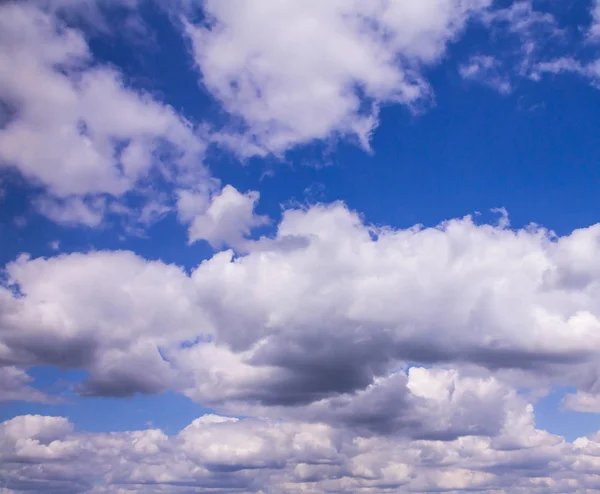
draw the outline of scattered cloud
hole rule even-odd
[[[2,7],[2,23],[3,41],[0,47],[0,55],[4,61],[0,66],[0,87],[2,98],[15,109],[13,117],[0,131],[1,158],[4,164],[15,166],[25,176],[48,188],[49,192],[58,197],[99,193],[120,195],[132,188],[156,162],[152,155],[159,149],[169,150],[178,163],[190,165],[203,150],[203,144],[194,134],[189,125],[170,108],[154,100],[149,96],[125,87],[118,72],[111,68],[102,66],[90,66],[91,56],[86,42],[80,32],[64,26],[55,18],[28,5],[6,2]],[[37,89],[41,86],[46,90],[42,93]]]
[[[512,91],[511,83],[507,75],[501,73],[500,63],[494,57],[487,55],[476,55],[471,57],[467,63],[459,67],[459,73],[465,79],[475,81],[488,86],[502,94],[508,94]]]
[[[509,3],[506,7],[486,10],[480,15],[479,20],[487,29],[491,44],[494,48],[494,55],[478,53],[471,56],[467,62],[459,66],[461,77],[483,84],[503,94],[511,93],[518,82],[522,78],[540,80],[538,66],[546,60],[548,47],[560,45],[563,40],[563,33],[551,12],[537,10],[533,0],[520,0]]]
[[[192,42],[194,57],[201,75],[202,83],[231,114],[241,119],[245,144],[235,147],[243,154],[255,154],[257,148],[280,155],[295,145],[338,136],[354,137],[364,148],[369,148],[370,134],[377,125],[379,106],[388,103],[401,103],[415,108],[431,99],[432,92],[421,72],[422,67],[436,63],[444,55],[447,45],[458,36],[471,16],[487,8],[490,0],[427,0],[413,3],[399,1],[351,2],[342,1],[276,2],[262,1],[253,3],[208,1],[203,4],[206,22],[198,24],[185,21],[185,29]]]
[[[194,127],[170,107],[154,99],[151,95],[127,87],[121,74],[112,67],[95,63],[83,33],[67,26],[56,16],[30,3],[4,2],[1,7],[0,24],[2,39],[0,46],[0,99],[10,111],[6,121],[0,129],[0,165],[16,168],[23,176],[46,192],[39,200],[40,211],[56,222],[97,226],[102,220],[103,209],[91,205],[104,201],[104,194],[117,198],[136,189],[154,169],[168,179],[181,180],[202,180],[208,173],[202,162],[205,142]]]
[[[458,70],[461,77],[506,94],[518,91],[518,80],[541,81],[546,74],[572,73],[600,87],[600,62],[593,53],[566,48],[565,33],[553,14],[532,0],[518,0],[500,7],[490,0],[353,1],[203,1],[201,21],[192,12],[201,2],[175,2],[168,10],[189,45],[199,80],[226,117],[217,124],[192,122],[156,95],[132,87],[122,71],[94,57],[92,37],[116,31],[105,15],[106,8],[122,9],[133,33],[146,33],[138,0],[82,0],[0,2],[0,167],[9,171],[0,186],[17,174],[23,178],[33,209],[60,226],[107,228],[116,216],[124,233],[143,236],[148,227],[171,213],[187,230],[188,245],[204,240],[216,251],[189,269],[125,250],[62,254],[54,232],[40,244],[57,252],[46,258],[22,254],[4,267],[0,284],[0,400],[51,404],[59,400],[35,385],[32,366],[82,370],[82,381],[68,383],[82,397],[130,397],[138,394],[179,393],[212,410],[171,436],[160,430],[85,432],[65,417],[19,415],[0,424],[0,491],[66,493],[187,492],[324,493],[445,492],[580,492],[598,489],[599,433],[569,441],[535,426],[535,400],[555,384],[570,389],[562,404],[565,409],[600,414],[600,224],[559,236],[537,224],[514,230],[503,207],[497,224],[479,224],[470,216],[447,220],[434,227],[374,226],[342,202],[314,203],[319,190],[303,190],[311,205],[286,205],[278,224],[257,211],[261,194],[246,183],[238,189],[215,178],[205,163],[208,146],[227,148],[239,157],[283,155],[292,148],[320,141],[350,140],[368,151],[383,105],[397,104],[415,113],[436,103],[426,74],[445,59],[449,48],[473,22],[496,50],[466,51]],[[579,32],[586,49],[600,37],[600,3],[590,3],[591,23]],[[30,219],[19,215],[9,222],[23,229]]]
[[[589,30],[588,35],[591,41],[596,41],[600,39],[600,0],[592,0],[591,10],[590,10],[592,21]]]

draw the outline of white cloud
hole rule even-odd
[[[508,3],[505,7],[486,10],[478,18],[489,31],[490,45],[495,51],[485,54],[480,53],[470,56],[469,60],[458,68],[462,77],[483,84],[503,94],[508,94],[514,90],[521,78],[536,80],[540,79],[539,65],[546,62],[548,45],[564,51],[565,47],[561,44],[564,40],[563,32],[560,28],[556,19],[551,12],[542,10],[531,0],[521,0]]]
[[[73,427],[65,417],[52,417],[36,415],[26,415],[24,416],[19,416],[7,421],[2,424],[2,434],[5,439],[14,440],[17,444],[20,440],[27,439],[33,439],[48,443],[61,438],[73,431]]]
[[[71,196],[66,199],[53,198],[48,196],[44,196],[35,200],[34,205],[39,212],[56,223],[67,225],[96,227],[100,225],[103,221],[106,209],[106,200],[102,197],[97,197],[87,200],[78,196]]]
[[[177,158],[191,160],[204,148],[187,123],[170,108],[157,102],[147,95],[125,88],[118,73],[107,67],[88,67],[91,55],[81,33],[63,26],[54,18],[29,6],[10,3],[2,5],[2,21],[3,42],[1,46],[0,94],[14,109],[15,115],[0,132],[0,147],[3,161],[18,168],[24,175],[48,187],[51,192],[62,198],[71,194],[106,193],[118,195],[130,189],[154,165],[152,155],[161,145],[163,139],[177,148]],[[120,160],[117,148],[124,145]]]
[[[586,55],[586,50],[579,49],[563,50],[562,54],[555,57],[538,60],[531,64],[531,68],[530,77],[535,80],[540,80],[545,74],[553,74],[555,75],[568,73],[580,76],[588,80],[595,88],[600,88],[600,59],[593,51]],[[591,24],[586,30],[588,42],[593,44],[598,42],[600,34],[600,2],[597,0],[591,0],[590,5],[590,10]],[[584,27],[579,30],[583,31]]]
[[[495,33],[500,33],[503,28],[510,35],[516,36],[519,45],[515,48],[516,62],[515,72],[521,76],[529,76],[532,67],[539,59],[541,49],[550,42],[562,38],[562,32],[558,26],[555,18],[551,13],[536,9],[533,0],[522,0],[511,3],[508,7],[488,12],[483,15],[483,22]]]
[[[600,58],[591,60],[583,61],[571,56],[566,56],[538,63],[535,67],[534,77],[539,78],[548,73],[555,75],[569,73],[582,76],[590,81],[593,86],[600,89]]]
[[[194,194],[188,191],[182,191],[179,196],[178,209],[181,220],[190,223],[188,231],[188,240],[190,244],[200,240],[207,240],[213,247],[218,248],[226,245],[241,249],[247,241],[245,239],[254,228],[267,224],[269,220],[266,216],[256,215],[254,211],[260,193],[253,191],[243,194],[233,187],[228,185],[209,200],[204,194]]]
[[[136,189],[152,170],[158,170],[168,180],[190,182],[204,180],[209,175],[202,162],[205,143],[193,126],[168,106],[157,101],[151,95],[126,87],[119,72],[107,66],[95,64],[82,32],[68,27],[54,15],[35,7],[35,3],[4,2],[0,9],[0,29],[2,36],[0,47],[0,97],[9,111],[0,130],[0,165],[16,168],[27,180],[44,188],[51,197],[46,199],[43,209],[54,221],[92,225],[100,224],[101,211],[91,211],[87,202],[104,193],[116,197]],[[64,201],[66,206],[50,205],[57,200]]]
[[[502,57],[505,68],[504,73],[499,72],[500,64],[495,67],[482,65],[493,72],[484,77],[485,72],[472,63],[463,65],[463,76],[472,75],[482,83],[490,85],[497,85],[504,80],[508,82],[512,79],[514,84],[515,77],[525,77],[534,81],[539,81],[547,74],[559,75],[568,73],[580,76],[588,80],[594,87],[600,87],[600,59],[593,54],[586,54],[585,43],[569,44],[566,28],[560,27],[558,22],[551,12],[535,9],[533,0],[523,0],[513,3],[507,8],[488,11],[481,18],[494,35],[506,41],[502,35],[507,33],[519,39],[518,47],[511,51],[505,47],[501,47],[501,55],[495,54],[495,58]],[[587,42],[597,43],[599,33],[600,3],[596,0],[591,0],[590,8],[591,25],[585,28],[578,25],[580,32],[586,32]]]
[[[566,394],[563,402],[564,407],[568,409],[580,412],[595,413],[600,413],[600,395],[598,394],[578,391],[580,392]]]
[[[56,400],[42,392],[29,385],[34,380],[23,370],[13,366],[0,367],[0,403],[14,400],[45,403],[51,403],[56,401]]]
[[[512,89],[509,77],[501,73],[501,65],[494,57],[487,55],[475,55],[470,58],[468,63],[464,64],[459,67],[459,73],[463,78],[481,83],[488,86],[502,94],[509,94]]]
[[[173,371],[169,363],[162,358],[159,350],[213,331],[195,302],[194,287],[181,268],[157,262],[148,262],[128,252],[103,252],[33,260],[22,257],[7,267],[8,276],[15,282],[25,298],[12,298],[10,289],[0,289],[0,303],[2,316],[0,344],[0,361],[15,364],[31,365],[44,364],[88,369],[92,377],[80,390],[85,394],[129,395],[138,391],[153,393],[172,386]]]
[[[505,219],[497,226],[474,224],[470,218],[451,220],[435,228],[396,230],[369,226],[340,203],[286,211],[274,238],[246,244],[247,252],[235,257],[231,251],[219,252],[188,274],[178,267],[144,259],[127,252],[96,252],[33,260],[23,256],[6,268],[12,286],[0,289],[0,358],[6,363],[23,366],[44,364],[87,369],[91,380],[80,389],[83,394],[127,395],[136,392],[152,393],[169,388],[183,391],[200,402],[237,410],[250,404],[271,407],[303,405],[364,389],[406,362],[471,364],[497,373],[505,379],[543,387],[551,382],[576,386],[580,391],[597,392],[600,315],[599,226],[595,225],[560,238],[541,228],[510,231]]]
[[[191,489],[201,492],[284,492],[288,493],[397,492],[578,492],[599,487],[596,472],[600,444],[597,435],[577,439],[573,443],[535,428],[531,407],[520,405],[511,410],[516,419],[497,436],[467,436],[452,441],[414,440],[381,436],[363,437],[337,426],[252,419],[234,420],[217,416],[205,416],[195,420],[176,435],[168,436],[158,429],[109,433],[74,432],[72,424],[62,417],[19,416],[0,424],[0,472],[7,488],[17,491],[36,489],[46,492],[186,492]],[[501,437],[518,439],[522,444],[507,447],[496,440]]]
[[[364,148],[369,148],[369,134],[378,123],[378,106],[387,103],[417,104],[431,96],[431,90],[420,72],[421,66],[434,63],[443,56],[448,43],[457,37],[472,14],[484,10],[491,2],[487,0],[431,0],[415,2],[393,1],[354,1],[304,2],[265,0],[253,3],[208,1],[203,4],[208,25],[186,24],[186,30],[192,41],[195,59],[202,74],[202,82],[229,112],[243,120],[247,133],[238,149],[244,154],[255,154],[258,146],[267,152],[282,153],[294,145],[342,135],[356,137]]]

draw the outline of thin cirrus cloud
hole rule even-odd
[[[170,262],[131,247],[65,252],[60,230],[53,232],[50,257],[22,254],[6,264],[0,286],[0,401],[50,407],[62,400],[35,383],[32,369],[80,370],[85,377],[72,383],[74,401],[178,393],[213,411],[174,433],[149,426],[139,430],[88,432],[68,417],[17,413],[0,424],[0,489],[12,492],[100,493],[155,492],[332,493],[355,492],[579,492],[599,489],[597,463],[600,441],[597,432],[571,441],[536,426],[536,400],[556,387],[569,389],[560,406],[569,411],[600,412],[600,225],[592,225],[559,235],[537,225],[513,229],[503,208],[498,223],[478,223],[470,216],[447,220],[434,227],[375,226],[343,202],[282,205],[278,219],[259,211],[266,195],[222,182],[209,150],[245,158],[284,157],[288,151],[316,142],[346,140],[369,151],[383,105],[435,112],[435,89],[427,72],[448,60],[451,48],[473,24],[507,48],[488,53],[482,45],[449,63],[460,77],[509,95],[522,79],[537,83],[548,73],[571,72],[598,83],[597,61],[564,49],[564,31],[554,14],[527,0],[498,5],[490,0],[358,1],[183,1],[156,7],[188,48],[189,78],[215,100],[227,124],[177,111],[162,96],[131,86],[121,68],[95,59],[93,37],[117,35],[105,11],[116,5],[123,10],[132,35],[153,33],[140,12],[150,4],[138,0],[67,2],[29,1],[0,4],[0,164],[34,190],[30,205],[60,227],[110,228],[107,216],[120,217],[126,234],[138,234],[169,214],[176,218],[185,254]],[[580,27],[587,48],[597,43],[598,3],[589,5],[589,24]],[[189,263],[190,253],[204,242],[212,252]],[[176,243],[169,237],[158,248]]]

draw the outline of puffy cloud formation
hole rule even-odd
[[[0,4],[0,164],[38,188],[33,204],[55,223],[99,227],[111,213],[131,220],[130,232],[173,211],[187,228],[188,243],[207,241],[217,252],[189,270],[128,251],[93,251],[34,258],[25,253],[5,266],[0,285],[0,399],[47,403],[57,400],[34,387],[32,366],[84,370],[75,390],[82,397],[127,397],[172,391],[214,410],[172,436],[158,429],[99,433],[80,431],[65,417],[22,415],[0,424],[0,492],[100,493],[153,492],[355,493],[428,492],[582,492],[599,489],[600,435],[594,434],[571,441],[535,427],[534,400],[554,385],[570,387],[562,406],[575,411],[600,412],[600,224],[560,237],[537,225],[513,231],[504,210],[498,224],[478,224],[470,217],[453,219],[436,226],[401,229],[371,225],[341,202],[285,209],[273,234],[258,238],[256,230],[271,221],[257,212],[259,192],[238,190],[212,177],[202,162],[209,138],[242,154],[283,154],[290,148],[319,139],[351,137],[367,148],[382,105],[394,102],[416,111],[434,96],[424,76],[473,20],[515,48],[508,54],[467,53],[460,75],[508,94],[516,76],[538,80],[545,72],[575,72],[598,81],[598,62],[569,56],[548,60],[542,56],[541,38],[561,39],[555,18],[527,0],[496,7],[490,0],[260,1],[252,2],[205,0],[203,22],[195,20],[189,2],[173,2],[205,87],[227,113],[227,123],[209,136],[157,97],[129,86],[122,72],[95,59],[83,26],[109,30],[102,13],[108,0],[65,1],[35,0]],[[596,1],[584,39],[596,43],[598,18]],[[135,17],[137,0],[121,0],[118,4]]]
[[[176,181],[203,180],[208,174],[201,161],[206,144],[191,124],[168,106],[157,101],[151,95],[126,87],[121,74],[113,68],[95,63],[87,42],[81,31],[68,27],[55,15],[39,8],[40,3],[2,2],[0,16],[0,166],[15,168],[27,179],[46,190],[48,195],[38,202],[39,209],[53,220],[61,223],[97,226],[105,213],[105,200],[101,195],[117,198],[140,187],[153,171]]]
[[[11,293],[10,289],[2,289],[1,302],[3,316],[0,361],[21,365],[45,364],[71,368],[85,367],[92,371],[92,379],[81,391],[89,394],[106,393],[119,396],[137,391],[156,392],[166,388],[172,376],[172,370],[158,352],[158,348],[179,343],[204,331],[202,320],[206,318],[200,307],[195,306],[189,280],[181,269],[158,262],[149,263],[129,252],[61,256],[47,260],[41,259],[31,261],[24,256],[8,267],[9,275],[18,282],[24,297]]]
[[[598,489],[597,463],[600,441],[596,435],[580,438],[571,443],[534,427],[532,405],[521,404],[512,410],[501,431],[495,437],[468,435],[449,441],[356,435],[340,427],[294,421],[273,421],[261,419],[237,419],[207,414],[195,420],[176,435],[168,436],[156,429],[114,433],[96,433],[74,432],[72,425],[63,417],[19,416],[0,424],[0,473],[6,492],[36,491],[70,493],[182,492],[329,493],[363,492],[368,493],[405,492],[579,492]]]
[[[124,33],[145,29],[136,9],[138,0],[87,0],[80,2],[34,0],[2,3],[0,53],[0,167],[16,170],[31,184],[44,192],[34,203],[35,208],[57,224],[101,227],[109,214],[123,216],[127,233],[136,233],[174,210],[182,219],[190,214],[180,208],[182,190],[206,205],[190,219],[189,241],[206,240],[214,246],[226,244],[240,248],[249,229],[264,223],[251,212],[255,191],[224,206],[233,196],[230,188],[219,195],[221,184],[211,177],[202,159],[209,140],[247,155],[274,153],[278,155],[295,146],[333,137],[350,137],[368,149],[371,131],[377,126],[379,108],[385,104],[404,104],[415,110],[432,100],[433,91],[423,76],[424,69],[442,60],[450,43],[458,39],[471,20],[490,30],[494,39],[512,38],[515,49],[496,57],[480,53],[473,55],[458,68],[461,75],[507,93],[512,89],[514,76],[538,79],[545,73],[572,71],[598,82],[598,65],[595,60],[581,60],[567,53],[552,60],[541,56],[540,39],[561,39],[555,18],[549,13],[536,10],[531,0],[516,1],[504,8],[496,8],[490,0],[364,1],[298,2],[202,2],[203,23],[194,23],[188,7],[198,2],[174,2],[170,7],[184,22],[184,35],[190,39],[203,84],[232,118],[222,130],[209,132],[210,121],[197,126],[152,95],[129,86],[117,68],[96,61],[81,27],[111,31],[102,11],[117,6],[132,19]],[[215,214],[222,214],[227,209],[226,232],[214,226]],[[594,22],[587,37],[593,42]]]
[[[500,373],[509,382],[531,378],[531,385],[543,387],[551,382],[573,385],[583,392],[598,393],[599,311],[600,226],[596,225],[559,238],[541,227],[512,231],[503,218],[498,226],[475,224],[470,217],[448,221],[434,228],[390,229],[366,225],[358,215],[339,203],[286,211],[274,237],[249,243],[247,253],[236,256],[230,251],[219,252],[188,273],[176,266],[145,260],[129,252],[95,252],[34,259],[23,256],[7,266],[8,282],[0,291],[0,360],[8,365],[26,366],[43,364],[86,369],[91,377],[81,388],[81,393],[123,396],[138,392],[152,393],[171,388],[183,390],[194,399],[217,406],[302,406],[366,389],[407,362],[465,365]]]
[[[437,62],[444,54],[447,44],[458,36],[471,16],[481,12],[491,4],[490,0],[425,0],[414,2],[377,0],[372,2],[338,0],[325,2],[313,1],[297,2],[293,1],[225,2],[209,0],[203,3],[206,22],[198,25],[187,23],[187,32],[192,40],[195,59],[202,74],[202,82],[229,112],[241,118],[252,139],[240,142],[237,150],[243,154],[254,153],[261,149],[265,152],[282,153],[294,145],[335,136],[354,136],[365,148],[369,148],[369,135],[377,123],[378,107],[384,103],[401,103],[414,106],[429,98],[431,91],[421,74],[421,66]]]
[[[259,198],[259,193],[253,190],[243,195],[233,187],[228,185],[209,200],[204,193],[199,194],[184,190],[180,192],[178,203],[178,211],[180,218],[183,222],[189,222],[188,237],[190,244],[200,240],[207,240],[214,248],[219,248],[225,245],[240,249],[246,242],[245,237],[249,236],[253,228],[267,224],[269,220],[266,216],[256,215],[254,209]]]
[[[15,166],[27,177],[35,180],[60,197],[76,194],[108,193],[118,195],[132,188],[148,171],[154,160],[153,155],[159,148],[169,149],[181,162],[190,164],[202,150],[202,143],[197,139],[189,125],[168,107],[145,95],[124,87],[119,74],[109,67],[90,67],[91,55],[85,40],[80,32],[61,25],[56,18],[32,7],[6,2],[2,7],[1,21],[2,39],[0,46],[0,94],[8,107],[8,121],[0,132],[1,159],[4,163]]]

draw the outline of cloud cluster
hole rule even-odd
[[[599,349],[600,227],[596,225],[559,238],[539,226],[515,231],[508,229],[503,218],[498,226],[476,224],[469,217],[447,221],[437,227],[396,230],[368,225],[341,203],[285,211],[274,237],[246,243],[247,253],[234,256],[232,251],[219,252],[188,273],[176,266],[143,259],[130,252],[95,252],[34,259],[23,256],[7,266],[8,282],[0,291],[0,360],[9,366],[49,365],[87,369],[91,378],[81,387],[81,393],[122,396],[138,392],[150,393],[177,388],[197,400],[217,406],[251,405],[273,407],[308,404],[365,389],[408,362],[466,365],[510,376],[534,376],[540,388],[551,382],[572,385],[585,392],[599,393],[597,360]]]
[[[237,419],[214,415],[205,415],[195,420],[176,435],[170,436],[156,429],[114,433],[94,433],[76,432],[64,417],[19,416],[0,424],[0,473],[6,492],[36,491],[64,493],[193,492],[315,493],[458,492],[581,492],[599,488],[597,469],[600,441],[596,434],[570,442],[535,428],[532,407],[522,403],[514,405],[500,432],[493,437],[470,435],[448,441],[357,435],[341,427],[295,421],[273,421],[262,419]],[[492,411],[494,400],[485,403],[486,409]]]
[[[562,41],[562,32],[552,14],[535,8],[532,0],[521,0],[499,9],[489,0],[430,0],[417,2],[387,1],[275,2],[264,0],[258,3],[203,1],[201,22],[196,21],[189,7],[196,2],[174,2],[170,8],[173,18],[182,19],[182,35],[189,39],[203,85],[232,117],[223,129],[210,131],[211,121],[197,126],[149,93],[131,87],[117,68],[95,61],[85,32],[111,32],[103,10],[119,7],[144,29],[136,0],[67,2],[30,1],[2,3],[0,20],[0,166],[16,171],[43,194],[33,202],[35,209],[61,225],[104,226],[107,215],[121,216],[128,233],[137,233],[172,211],[190,225],[189,241],[206,240],[215,247],[225,245],[242,248],[249,231],[265,221],[253,213],[251,203],[258,193],[224,190],[202,162],[208,142],[233,149],[241,155],[282,154],[295,146],[332,138],[349,138],[368,150],[371,132],[377,126],[379,109],[383,104],[402,104],[416,111],[432,101],[434,92],[423,75],[425,69],[440,62],[452,42],[458,40],[470,22],[476,22],[503,44],[499,54],[475,53],[458,68],[462,77],[488,85],[505,94],[513,90],[517,76],[537,80],[547,73],[575,72],[597,84],[599,70],[595,60],[582,60],[568,54],[550,59],[544,45]],[[226,231],[213,225],[217,207],[228,198],[238,202],[227,205]],[[181,198],[186,194],[204,205],[192,217]],[[587,40],[594,43],[596,9],[593,5]]]
[[[77,431],[66,417],[17,416],[0,424],[0,491],[5,492],[253,492],[257,493],[514,492],[576,492],[598,489],[599,434],[571,442],[535,427],[534,406],[523,396],[540,396],[555,384],[571,388],[562,405],[576,411],[600,412],[600,224],[560,237],[538,225],[512,230],[504,209],[497,224],[479,224],[470,217],[452,219],[434,227],[396,228],[372,225],[341,202],[285,209],[272,234],[258,238],[257,230],[273,221],[256,211],[260,194],[224,185],[202,163],[208,142],[229,146],[241,155],[282,155],[294,146],[340,137],[356,139],[366,150],[382,104],[395,103],[416,110],[433,99],[424,71],[444,58],[448,47],[472,20],[509,44],[504,58],[476,52],[458,69],[462,77],[509,93],[517,76],[537,80],[545,73],[574,72],[598,82],[599,62],[572,57],[546,58],[542,39],[561,40],[557,19],[524,0],[497,9],[491,0],[349,1],[204,1],[202,22],[193,17],[192,2],[173,3],[204,85],[232,120],[210,136],[155,96],[130,87],[118,69],[96,61],[81,25],[102,29],[104,0],[79,2],[35,0],[0,3],[0,166],[17,173],[36,189],[33,205],[58,224],[100,226],[111,213],[129,219],[132,232],[173,211],[187,230],[188,243],[207,241],[216,252],[189,270],[128,251],[94,251],[33,258],[25,253],[6,265],[0,284],[0,399],[50,403],[56,399],[35,388],[27,369],[40,365],[85,371],[75,390],[81,397],[126,397],[170,391],[180,393],[220,414],[201,417],[172,437],[157,429],[99,434]],[[597,1],[584,39],[593,46],[599,33]],[[121,0],[120,5],[134,13],[138,0]]]

